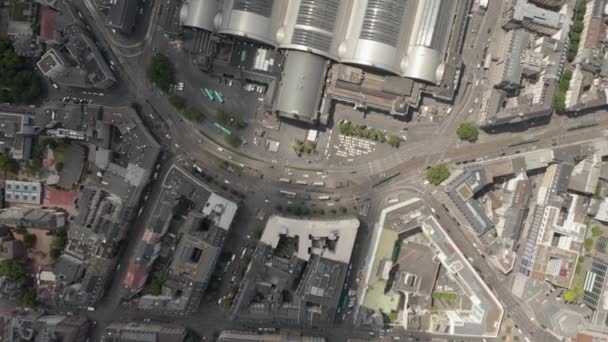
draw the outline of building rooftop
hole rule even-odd
[[[65,226],[66,219],[65,213],[51,209],[32,208],[20,207],[13,207],[0,210],[0,224],[11,226],[16,226],[30,228],[34,228],[54,230]]]
[[[57,48],[49,49],[40,59],[37,64],[41,72],[55,82],[61,85],[84,88],[90,88],[107,89],[115,84],[116,80],[107,63],[96,45],[93,41],[79,24],[71,24],[63,28],[63,45]]]
[[[277,98],[274,104],[274,110],[279,112],[281,116],[290,117],[311,122],[316,120],[320,105],[328,63],[323,57],[300,51],[290,51],[287,55],[283,75],[280,81]]]
[[[269,218],[264,231],[260,239],[261,242],[276,248],[282,236],[293,238],[297,238],[298,244],[294,255],[303,260],[308,261],[312,255],[318,255],[331,260],[344,263],[349,263],[357,232],[359,225],[358,219],[354,218],[338,220],[304,220],[288,218],[274,215]]]
[[[450,198],[467,220],[473,229],[478,235],[482,235],[489,231],[494,225],[485,212],[483,208],[474,197],[476,193],[492,182],[492,180],[487,178],[484,169],[480,166],[467,167],[461,175],[448,184],[449,191],[448,194]]]
[[[29,160],[31,152],[32,138],[34,134],[33,117],[28,114],[0,111],[0,143],[5,149],[9,149],[10,154],[14,159],[21,160]]]
[[[412,198],[407,201],[392,205],[381,212],[378,226],[384,228],[374,234],[370,252],[372,256],[365,269],[366,290],[362,296],[361,302],[364,307],[374,310],[379,310],[385,314],[393,312],[403,312],[399,315],[406,330],[415,326],[433,333],[468,336],[496,337],[499,331],[504,312],[503,307],[448,235],[445,230],[433,216],[429,214],[419,198]],[[466,301],[468,305],[442,309],[453,312],[445,330],[437,328],[443,324],[426,324],[422,321],[412,322],[408,315],[417,315],[408,310],[416,305],[417,300],[424,300],[424,294],[428,296],[438,283],[442,283],[440,291],[446,291],[448,282]],[[427,259],[440,263],[443,271],[442,281],[437,280],[437,264],[424,270],[413,265],[399,263],[400,258],[412,253],[423,256]],[[393,288],[410,294],[404,302],[394,291],[387,290],[386,285],[390,281]],[[424,238],[414,239],[419,234],[424,234]],[[403,238],[406,244],[397,245]],[[475,316],[465,313],[475,311]],[[416,298],[417,293],[423,297]],[[416,323],[409,327],[408,323]],[[420,242],[428,243],[423,246]],[[412,298],[412,303],[407,302]]]
[[[220,333],[218,340],[218,342],[236,342],[240,341],[245,342],[277,342],[281,341],[300,342],[326,342],[325,338],[321,337],[305,336],[285,332],[281,333],[264,333],[244,331],[237,331],[225,330]]]
[[[122,322],[113,322],[107,326],[103,338],[104,341],[113,342],[182,342],[186,341],[187,330],[183,327],[175,325],[150,323],[145,324]]]
[[[226,231],[228,231],[236,214],[238,207],[235,203],[215,193],[211,193],[202,210],[203,215],[213,222],[218,227]]]
[[[23,203],[37,205],[41,204],[42,200],[42,186],[40,182],[28,182],[12,180],[6,180],[5,183],[5,200],[10,203]]]
[[[602,161],[595,156],[591,156],[586,158],[582,161],[575,165],[570,176],[568,187],[569,190],[580,193],[590,195],[595,193],[601,170]]]
[[[467,14],[464,4],[456,7],[456,2],[447,0],[413,1],[406,3],[394,0],[380,2],[372,0],[350,1],[324,0],[320,2],[308,0],[280,1],[265,0],[254,3],[247,0],[215,1],[211,0],[189,0],[182,9],[182,24],[237,36],[285,49],[303,51],[344,63],[357,64],[382,70],[386,72],[437,84],[443,79],[447,63],[445,54],[450,42],[448,32],[460,32],[462,28],[453,26],[463,24],[459,19]],[[213,21],[216,12],[222,13],[221,20]],[[457,34],[453,39],[460,40]]]
[[[455,335],[462,335],[469,336],[474,335],[494,337],[498,335],[504,313],[504,309],[496,297],[477,273],[472,266],[433,216],[429,216],[423,223],[422,228],[425,233],[430,239],[440,261],[450,274],[458,274],[452,278],[464,292],[465,296],[469,297],[473,306],[473,310],[477,312],[476,317],[470,317],[470,320],[456,323],[450,328],[450,334]]]
[[[113,4],[109,8],[107,25],[112,28],[116,29],[124,33],[130,33],[134,28],[137,15],[138,5],[138,0],[113,0]]]

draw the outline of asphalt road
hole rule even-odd
[[[112,59],[118,62],[117,73],[126,85],[121,88],[119,98],[137,99],[143,106],[144,115],[153,112],[163,124],[153,130],[163,139],[162,144],[168,148],[173,160],[188,160],[192,158],[209,168],[211,172],[248,195],[244,203],[243,223],[235,225],[235,238],[230,237],[230,246],[236,251],[241,250],[247,242],[237,237],[254,231],[253,218],[260,207],[272,211],[272,204],[286,201],[277,194],[285,185],[278,182],[284,164],[273,165],[271,161],[258,156],[252,157],[230,151],[201,134],[174,109],[152,84],[147,81],[144,67],[154,51],[167,48],[167,43],[156,29],[159,20],[158,5],[161,1],[148,0],[148,28],[145,35],[132,41],[119,40],[105,27],[103,19],[89,0],[75,3],[92,25],[92,29]],[[491,136],[476,144],[455,144],[455,137],[450,134],[461,121],[460,114],[469,110],[473,96],[478,90],[470,83],[456,101],[454,115],[443,122],[438,134],[429,140],[410,145],[373,162],[350,166],[326,164],[320,166],[334,179],[349,179],[353,181],[348,188],[331,190],[346,203],[357,203],[357,198],[364,197],[376,203],[368,215],[371,225],[376,218],[376,208],[386,196],[383,190],[369,195],[371,186],[382,178],[397,172],[402,174],[395,182],[422,178],[425,166],[448,158],[450,162],[494,157],[504,153],[508,155],[527,148],[551,147],[558,139],[560,144],[603,136],[608,120],[603,118],[601,113],[591,117],[600,125],[585,130],[567,131],[568,120],[557,120],[548,125],[523,134],[510,134]],[[451,229],[454,233],[453,239],[466,255],[472,257],[482,273],[518,326],[534,335],[534,341],[552,340],[520,311],[518,301],[502,285],[500,279],[459,229]],[[216,331],[227,326],[234,327],[236,323],[227,323],[217,306],[209,306],[204,309],[205,320],[199,315],[178,318],[152,317],[157,319],[183,323],[199,332]],[[120,296],[112,295],[106,297],[95,312],[86,313],[98,322],[96,333],[100,333],[105,323],[118,318],[136,319],[151,318],[145,313],[128,311],[118,306]],[[143,230],[151,209],[151,201],[145,203],[142,215],[136,220],[117,272],[107,293],[120,294],[128,260]],[[187,57],[176,53],[172,56],[179,62],[178,75],[186,83],[185,96],[195,100],[198,88],[219,86],[210,79],[200,78],[194,73]],[[488,29],[495,25],[499,7],[492,7],[482,20],[476,42],[480,44],[489,37]],[[345,336],[370,337],[369,331],[358,332],[346,323],[323,333],[341,340]],[[222,161],[243,165],[246,171],[240,176],[228,173],[217,164]],[[253,100],[244,95],[242,99],[232,100],[230,110],[239,111],[247,110]],[[465,50],[465,57],[470,66],[478,63],[482,57],[477,50]],[[540,141],[532,146],[506,147],[532,135]],[[438,210],[441,217],[449,217],[435,199],[425,194],[425,201]],[[205,103],[201,95],[197,103],[208,113],[215,113],[214,104]],[[158,182],[151,187],[150,199],[156,199],[160,188]],[[362,246],[355,253],[355,262],[364,258],[360,251],[368,250]],[[466,72],[476,73],[469,67]],[[466,76],[473,80],[477,75]],[[294,165],[305,168],[310,165]],[[161,169],[166,172],[168,164]],[[260,173],[265,176],[260,180]]]

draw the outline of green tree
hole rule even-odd
[[[586,252],[590,252],[592,250],[594,242],[592,238],[588,238],[584,240],[584,248]]]
[[[65,231],[61,231],[56,235],[54,236],[51,244],[51,248],[50,253],[51,257],[55,259],[59,257],[64,249],[67,243],[67,234]]]
[[[151,275],[149,282],[147,286],[147,292],[152,295],[159,296],[162,292],[162,282],[158,277],[153,275],[152,277]]]
[[[429,168],[427,171],[426,178],[429,182],[435,185],[438,185],[450,176],[450,173],[448,168],[447,165],[443,164],[439,164]]]
[[[471,142],[475,142],[478,140],[479,132],[477,128],[473,124],[469,123],[462,123],[457,130],[457,135],[460,140],[468,141]]]
[[[348,121],[342,121],[341,123],[340,121],[339,128],[340,134],[347,135],[352,135],[354,130],[351,123]]]
[[[64,167],[64,163],[62,162],[57,162],[59,163],[55,164],[55,169],[57,172],[61,172],[62,171]]]
[[[201,121],[203,116],[201,112],[195,108],[191,107],[189,107],[184,111],[184,115],[188,120],[196,122]]]
[[[302,140],[296,139],[293,145],[292,144],[293,150],[297,153],[303,153],[304,151],[304,143]]]
[[[572,302],[578,299],[578,295],[577,294],[574,290],[569,289],[564,292],[563,297],[566,302]]]
[[[0,76],[0,102],[19,103],[32,103],[39,99],[42,94],[44,89],[41,77],[37,73],[33,71],[33,65],[29,64],[26,60],[17,56],[14,50],[12,41],[7,37],[0,37]]]
[[[225,142],[227,143],[231,146],[235,147],[239,144],[240,140],[238,136],[234,134],[226,134],[224,140],[225,138]]]
[[[22,264],[13,259],[8,259],[0,261],[0,277],[6,277],[8,280],[13,281],[25,282],[26,278],[25,272],[23,268]]]
[[[218,110],[216,113],[216,121],[221,124],[227,125],[230,119],[230,115],[224,111],[222,110]]]
[[[16,174],[19,172],[20,167],[18,162],[14,159],[9,156],[5,153],[4,154],[0,154],[0,170],[11,173]]]
[[[599,226],[593,226],[591,229],[592,237],[598,237],[602,235],[603,231],[603,229]]]
[[[24,244],[27,248],[29,248],[33,247],[36,243],[37,239],[36,235],[28,233],[26,233],[23,240]]]
[[[147,75],[148,79],[156,84],[161,90],[167,91],[170,89],[171,85],[175,83],[175,68],[173,64],[168,57],[159,53],[153,56],[152,60],[148,67],[147,71]]]
[[[399,136],[395,135],[389,135],[387,140],[388,144],[392,146],[393,147],[398,148],[400,145],[400,140]]]
[[[21,304],[27,306],[34,306],[36,303],[36,291],[35,289],[31,287],[27,287],[27,288],[22,289],[18,296],[18,299]]]
[[[183,110],[186,106],[186,101],[184,97],[177,95],[171,95],[168,100],[173,106],[179,110]]]

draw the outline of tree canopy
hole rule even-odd
[[[192,121],[197,122],[202,120],[203,116],[201,112],[195,108],[191,107],[190,107],[185,110],[184,111],[184,115],[188,120]]]
[[[34,306],[36,303],[36,291],[34,288],[28,287],[23,289],[22,289],[18,296],[18,298],[19,302],[23,305],[30,306]]]
[[[400,146],[400,140],[399,136],[395,135],[389,135],[387,141],[389,145],[396,148]]]
[[[450,176],[450,173],[448,167],[444,164],[439,164],[429,168],[427,171],[426,178],[429,182],[435,185],[438,185]]]
[[[54,237],[51,244],[51,248],[50,253],[52,258],[56,258],[55,259],[59,257],[63,251],[67,243],[67,233],[64,231],[62,231],[57,234]]]
[[[156,84],[161,90],[167,91],[170,89],[171,85],[175,83],[175,68],[173,64],[168,57],[159,53],[153,56],[152,60],[148,67],[147,71],[147,75],[148,79]]]
[[[234,134],[226,134],[225,137],[225,142],[234,147],[235,147],[239,144],[240,140],[238,136]]]
[[[474,142],[478,140],[479,131],[478,130],[473,124],[469,123],[462,123],[457,130],[457,135],[460,140],[468,141],[470,142]]]
[[[593,237],[597,237],[601,236],[603,231],[602,227],[598,226],[594,226],[591,228],[592,236]]]
[[[27,232],[24,236],[23,241],[26,247],[30,248],[34,246],[35,246],[37,239],[36,235],[28,233]]]
[[[26,278],[25,271],[20,263],[13,259],[4,260],[0,261],[0,277],[5,277],[11,281],[16,281],[25,282]]]
[[[5,153],[6,154],[0,154],[0,170],[7,172],[13,173],[15,174],[19,172],[20,166],[18,162],[14,159],[9,156]]]
[[[8,37],[0,37],[0,102],[4,102],[24,104],[29,104],[34,102],[40,97],[43,92],[43,84],[41,78],[25,60],[16,55],[12,42]]]
[[[177,95],[171,95],[169,98],[169,102],[176,108],[180,110],[183,110],[186,106],[186,101],[184,97]]]

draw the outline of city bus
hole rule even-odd
[[[296,193],[291,191],[284,190],[280,190],[280,193],[285,196],[291,198],[296,198]]]
[[[212,93],[209,89],[205,88],[206,89],[202,90],[205,95],[212,101],[214,101],[214,98]]]
[[[215,92],[213,92],[215,96],[218,100],[219,103],[224,103],[224,101],[223,97],[221,93],[215,90],[213,91]]]

